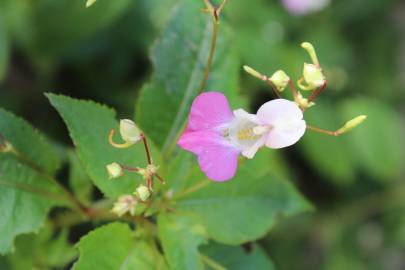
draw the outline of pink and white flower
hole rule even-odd
[[[236,173],[238,158],[240,154],[248,158],[253,158],[257,151],[264,146],[275,149],[286,147],[295,143],[305,134],[306,124],[303,118],[303,114],[299,107],[293,102],[285,99],[278,99],[267,102],[261,106],[256,114],[250,114],[242,109],[231,111],[227,99],[221,92],[205,92],[196,97],[192,105],[187,127],[178,141],[178,145],[182,148],[193,153],[198,156],[198,164],[207,177],[215,181],[225,181],[231,179]]]
[[[305,15],[310,13],[319,11],[327,7],[330,2],[330,0],[282,0],[282,3],[285,8],[291,13],[295,15]]]

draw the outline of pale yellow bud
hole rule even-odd
[[[142,139],[142,133],[141,131],[133,121],[128,119],[124,119],[120,121],[120,133],[122,138],[125,142],[133,144],[136,143]]]
[[[149,164],[145,169],[143,168],[138,168],[138,174],[142,175],[144,179],[149,179],[157,173],[158,167],[153,164]]]
[[[86,8],[87,8],[94,4],[97,0],[87,0],[86,4]]]
[[[361,124],[365,119],[366,121],[367,116],[365,115],[360,115],[349,121],[341,128],[339,130],[335,131],[340,135],[349,131]]]
[[[124,196],[120,196],[116,202],[115,202],[112,210],[111,211],[120,217],[127,213],[129,213],[132,215],[136,214],[135,213],[137,202],[136,198],[134,196],[128,195],[122,195]]]
[[[300,108],[304,110],[309,108],[315,105],[315,103],[313,102],[309,102],[308,99],[303,97],[301,93],[298,92],[297,96],[295,98],[295,102]]]
[[[303,42],[301,45],[302,48],[306,50],[310,57],[314,65],[319,66],[319,62],[317,57],[316,52],[312,44],[308,42]]]
[[[304,87],[303,90],[314,90],[324,85],[326,81],[325,77],[320,67],[313,64],[310,64],[304,63],[303,75],[304,79],[307,84],[307,87]]]
[[[278,70],[273,74],[269,80],[277,89],[280,92],[284,91],[290,80],[290,77],[282,70]]]
[[[151,195],[151,192],[148,187],[144,186],[145,185],[140,185],[136,190],[135,195],[143,202],[147,201]]]
[[[106,166],[109,177],[111,179],[117,178],[123,175],[124,174],[123,171],[122,166],[115,162]]]
[[[265,80],[268,78],[264,75],[263,75],[257,71],[252,68],[248,66],[244,65],[243,68],[245,71],[254,77],[259,79],[261,80]]]

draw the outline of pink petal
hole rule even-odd
[[[228,123],[233,119],[233,115],[230,109],[228,102],[226,98],[222,93],[218,92],[205,92],[196,97],[192,105],[188,122],[187,130],[200,130],[215,129],[224,125]]]
[[[218,133],[211,131],[196,131],[194,132],[190,132],[184,133],[179,140],[178,144],[180,147],[197,155],[200,167],[209,179],[216,181],[225,181],[231,179],[236,173],[239,151],[230,144]]]
[[[270,125],[272,128],[266,140],[266,146],[273,148],[281,148],[289,146],[297,142],[303,135],[306,129],[306,124],[303,118],[303,114],[302,112],[296,103],[283,99],[276,99],[263,104],[259,109],[257,114],[259,122],[266,125]]]

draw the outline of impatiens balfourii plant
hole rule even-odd
[[[55,176],[63,161],[51,142],[27,123],[4,110],[0,110],[0,183],[1,187],[0,253],[5,254],[13,250],[13,241],[16,236],[25,241],[23,234],[34,232],[45,226],[46,230],[58,232],[83,223],[90,224],[95,229],[82,238],[77,245],[78,253],[62,238],[63,253],[71,255],[68,260],[78,257],[72,269],[172,269],[176,270],[203,269],[204,265],[216,270],[232,269],[232,264],[222,255],[235,256],[245,265],[255,265],[256,269],[273,269],[272,263],[257,244],[252,245],[252,256],[248,256],[239,245],[258,240],[268,233],[280,216],[288,216],[311,210],[311,206],[287,179],[277,162],[277,149],[296,144],[308,129],[336,136],[343,134],[363,121],[365,116],[355,118],[336,131],[328,131],[310,126],[306,123],[304,111],[315,105],[315,98],[325,90],[327,82],[311,43],[304,43],[303,47],[309,52],[312,62],[304,65],[302,78],[298,80],[298,92],[289,76],[281,69],[268,77],[247,66],[246,71],[269,84],[277,95],[277,99],[265,101],[255,114],[247,112],[247,101],[237,92],[241,68],[238,54],[232,43],[232,33],[226,21],[220,18],[227,1],[215,6],[209,1],[181,0],[174,10],[162,34],[153,47],[151,57],[154,67],[151,79],[140,91],[136,106],[136,120],[124,119],[117,123],[115,111],[103,105],[53,94],[47,94],[49,101],[65,122],[75,146],[75,151],[68,151],[70,171],[68,188],[60,184]],[[280,96],[288,85],[293,92],[294,100],[286,100]],[[92,199],[93,184],[104,195],[102,199]],[[52,267],[62,267],[70,261],[53,261]],[[56,208],[45,225],[45,220],[51,208]],[[201,14],[202,5],[210,15]],[[45,265],[36,265],[34,260],[31,268]],[[18,253],[20,240],[15,245]]]

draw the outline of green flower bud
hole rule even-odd
[[[107,171],[110,179],[118,178],[124,174],[123,171],[122,166],[115,162],[106,166]]]
[[[304,90],[314,90],[324,85],[326,81],[325,77],[320,67],[313,64],[310,64],[304,63],[303,75],[304,79],[308,86],[304,87],[300,87]]]
[[[349,121],[341,128],[339,130],[335,131],[340,135],[349,131],[361,124],[365,119],[366,121],[367,116],[365,115],[360,115]]]
[[[140,185],[136,190],[135,195],[143,202],[147,201],[151,195],[151,191],[145,186],[144,185]]]
[[[270,81],[277,89],[280,92],[284,91],[290,80],[290,77],[282,70],[278,70],[270,77]]]
[[[97,0],[87,0],[86,4],[86,8],[87,8],[94,4]]]
[[[313,102],[309,102],[308,99],[303,97],[301,93],[298,93],[296,97],[295,98],[295,102],[301,109],[305,110],[315,105],[315,103]]]
[[[133,144],[136,143],[142,139],[142,133],[141,131],[133,121],[128,119],[124,119],[120,121],[120,133],[122,138],[125,142]]]
[[[120,196],[116,202],[115,202],[112,210],[111,211],[120,217],[127,213],[127,212],[131,214],[131,215],[135,215],[136,205],[137,205],[137,201],[135,197],[130,195],[122,195],[124,196]]]
[[[257,71],[252,68],[248,66],[244,65],[243,68],[245,71],[254,77],[264,81],[268,79],[267,78],[265,75],[263,75]]]

